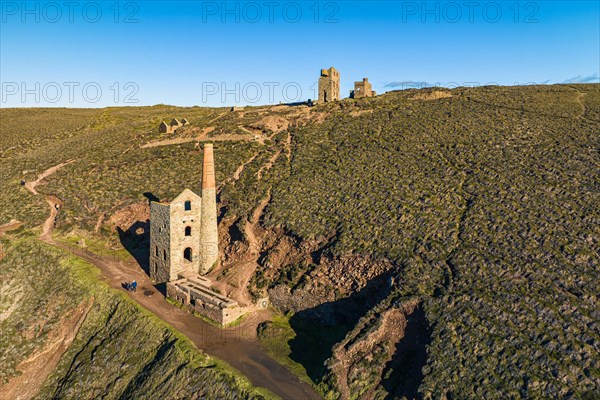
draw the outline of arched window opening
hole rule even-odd
[[[192,260],[192,249],[190,248],[186,248],[184,251],[184,257],[186,260],[191,262]]]
[[[158,258],[159,254],[159,251],[158,246],[155,246],[155,254]]]
[[[185,211],[190,211],[191,209],[191,201],[185,201],[184,206]]]
[[[163,258],[166,262],[167,258],[167,251],[165,250],[163,250]]]
[[[185,227],[185,236],[191,236],[191,227],[187,226],[189,227]]]

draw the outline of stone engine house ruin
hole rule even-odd
[[[204,144],[203,155],[203,163],[201,197],[187,188],[172,201],[168,203],[154,201],[150,203],[150,276],[156,283],[167,283],[167,297],[177,300],[194,311],[223,325],[232,322],[252,309],[240,306],[237,302],[218,293],[211,288],[213,282],[205,276],[218,262],[218,237],[215,172],[213,144]],[[263,301],[264,308],[267,302]]]
[[[318,85],[318,103],[324,103],[339,100],[340,98],[340,76],[338,71],[333,67],[328,68],[330,69],[322,69],[321,74]]]
[[[372,90],[372,85],[368,82],[368,78],[363,78],[363,80],[354,83],[354,90],[350,90],[350,97],[355,99],[367,97],[372,97],[376,96],[376,92]]]
[[[309,105],[316,104],[320,104],[340,100],[340,74],[333,66],[328,69],[321,69],[321,73],[318,84],[318,100],[314,102],[309,101]],[[368,80],[368,78],[363,78],[362,81],[354,82],[354,90],[350,90],[350,98],[356,98],[354,99],[377,96],[376,92],[372,90],[372,85]]]
[[[177,279],[178,275],[185,270],[200,274],[205,274],[216,264],[218,257],[218,243],[215,174],[213,148],[213,144],[205,144],[203,149],[202,198],[187,188],[170,203],[151,202],[150,207],[151,226],[150,235],[151,244],[150,261],[150,270],[151,276],[156,282],[161,283]]]

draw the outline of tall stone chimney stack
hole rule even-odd
[[[204,143],[203,158],[202,187],[201,194],[202,198],[201,219],[201,233],[200,235],[201,253],[200,273],[203,274],[208,272],[218,262],[218,237],[217,218],[215,166],[214,162],[213,147],[212,143]]]

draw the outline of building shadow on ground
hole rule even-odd
[[[399,398],[418,399],[423,397],[418,393],[418,389],[423,379],[423,374],[422,370],[426,363],[427,359],[427,346],[431,341],[431,334],[423,308],[419,306],[407,318],[407,323],[404,336],[396,345],[394,354],[392,358],[386,365],[381,376],[386,377],[382,380],[381,384],[388,393],[386,400]]]
[[[150,192],[146,192],[142,194],[147,198],[149,203],[153,201],[156,202],[160,202],[160,199],[152,193]]]
[[[327,372],[324,362],[332,356],[333,346],[343,340],[346,336],[367,313],[391,293],[390,278],[394,275],[385,273],[370,281],[365,288],[346,298],[337,301],[325,303],[313,308],[298,312],[291,317],[289,323],[297,335],[288,342],[291,352],[289,357],[304,367],[313,382],[319,382]],[[422,369],[427,359],[426,347],[430,342],[430,332],[424,312],[420,305],[407,318],[407,324],[404,337],[397,343],[392,358],[383,368],[381,385],[389,394],[387,398],[419,398],[418,389],[423,379]]]
[[[144,271],[149,275],[149,259],[150,251],[149,253],[150,243],[150,220],[144,221],[137,221],[133,224],[125,231],[118,226],[117,229],[122,246],[129,252]]]
[[[390,294],[391,290],[389,273],[385,273],[369,281],[364,288],[348,297],[332,302],[324,303],[316,307],[295,313],[290,319],[290,325],[297,335],[288,342],[291,351],[290,358],[296,362],[304,366],[309,377],[316,382],[322,379],[326,372],[324,362],[332,356],[333,346],[344,338],[354,327],[359,320],[374,306]]]

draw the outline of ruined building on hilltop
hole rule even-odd
[[[240,307],[237,302],[214,291],[210,286],[214,283],[205,276],[218,262],[218,237],[215,168],[212,144],[204,144],[201,197],[187,188],[172,201],[168,203],[154,201],[150,203],[150,276],[156,283],[167,283],[167,296],[179,302],[197,312],[223,325],[232,322],[251,309],[244,307]],[[259,308],[266,307],[266,299],[260,302]]]
[[[354,83],[354,90],[350,90],[350,97],[357,99],[357,98],[372,97],[376,96],[376,92],[372,90],[372,85],[368,82],[368,78],[363,78],[363,80]]]
[[[189,124],[188,120],[185,117],[180,123],[180,121],[174,118],[171,122],[172,123],[168,124],[163,120],[159,125],[159,133],[175,133],[176,130],[181,127],[185,126]]]
[[[340,76],[338,71],[333,67],[330,68],[321,70],[321,75],[319,79],[318,88],[318,103],[324,103],[332,101],[340,100]]]

